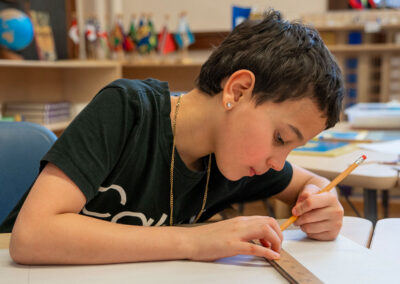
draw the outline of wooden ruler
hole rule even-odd
[[[281,275],[291,283],[306,283],[310,284],[319,283],[324,283],[299,262],[283,249],[281,249],[280,254],[280,260],[270,260],[266,259]]]

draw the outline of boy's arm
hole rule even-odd
[[[331,240],[336,238],[339,233],[342,223],[344,213],[343,208],[338,199],[336,189],[320,194],[315,194],[329,184],[330,181],[309,171],[292,164],[293,170],[293,175],[291,181],[285,190],[275,196],[280,200],[292,206],[292,214],[299,217],[295,223],[310,237],[321,240]]]
[[[210,260],[238,254],[248,254],[266,257],[271,259],[276,258],[279,251],[282,239],[282,235],[276,222],[273,218],[259,216],[247,218],[237,218],[209,225],[190,228],[178,227],[146,227],[118,224],[89,217],[78,214],[84,206],[86,199],[80,190],[62,171],[52,164],[48,164],[43,170],[35,183],[20,212],[13,229],[10,246],[10,255],[16,262],[24,264],[87,264],[114,263],[172,259],[183,259]],[[272,250],[247,242],[255,239],[263,239],[272,244]]]
[[[139,246],[138,239],[144,240],[141,235],[144,228],[112,223],[78,214],[85,204],[86,199],[77,186],[60,170],[52,164],[48,164],[38,178],[26,200],[19,214],[13,229],[10,247],[10,254],[16,262],[25,263],[102,263],[125,262],[133,260],[132,254],[140,254],[145,261],[147,256],[140,250],[147,245]],[[175,228],[168,234],[163,235],[162,240],[175,248],[176,258],[181,257],[182,237],[178,232],[180,228]],[[149,236],[146,241],[159,248],[153,252],[155,257],[162,259],[164,255],[168,253],[167,248],[162,248],[159,243],[160,239]]]

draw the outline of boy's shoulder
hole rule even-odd
[[[104,89],[109,88],[121,88],[129,93],[133,92],[136,93],[140,93],[142,92],[147,93],[149,92],[154,93],[169,94],[169,88],[168,83],[156,79],[150,78],[144,80],[132,79],[128,79],[124,78],[120,79],[114,81],[107,85]]]
[[[119,79],[114,81],[107,85],[95,96],[94,101],[100,101],[99,103],[109,109],[114,105],[114,109],[118,109],[120,107],[127,107],[136,113],[153,113],[160,110],[163,113],[170,113],[170,92],[167,83],[154,79],[150,78],[145,80],[127,79]]]

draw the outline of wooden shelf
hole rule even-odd
[[[120,66],[120,62],[110,60],[106,61],[90,60],[68,60],[50,61],[28,60],[8,60],[0,59],[0,68],[5,67],[9,67],[32,68],[90,68],[117,68]]]
[[[176,53],[163,57],[152,55],[147,57],[135,56],[124,61],[102,60],[62,60],[53,62],[37,61],[0,60],[0,103],[8,101],[31,101],[44,102],[66,100],[74,104],[79,103],[87,103],[95,96],[100,89],[114,80],[121,78],[138,79],[143,79],[151,77],[168,82],[171,91],[188,91],[195,87],[195,80],[199,73],[202,65],[211,54],[211,50],[204,51],[190,51],[185,61],[181,59],[183,55]],[[345,86],[356,88],[358,93],[357,101],[369,101],[371,97],[375,98],[377,94],[370,94],[370,82],[374,87],[378,86],[377,80],[370,81],[370,72],[381,72],[380,86],[380,101],[387,101],[390,90],[385,85],[389,86],[389,68],[396,54],[400,54],[400,44],[390,43],[370,43],[366,43],[357,45],[339,44],[327,46],[335,56],[346,76],[357,71],[357,83],[349,84]],[[350,57],[358,58],[357,68],[350,70],[345,69],[346,59]],[[63,130],[70,122],[44,126],[54,131]],[[380,66],[371,66],[371,56],[380,58]],[[358,26],[349,26],[335,30],[344,31],[353,30]],[[342,40],[347,37],[337,37]],[[400,29],[400,24],[395,27]]]
[[[7,101],[35,101],[44,102],[66,100],[76,103],[88,102],[101,88],[112,81],[121,77],[122,72],[120,63],[116,61],[74,60],[64,60],[51,62],[45,61],[23,60],[0,60],[0,103]]]
[[[210,49],[203,51],[190,51],[187,57],[183,58],[178,52],[164,57],[156,56],[150,56],[147,58],[135,57],[130,61],[125,61],[122,65],[122,76],[125,78],[143,79],[151,77],[159,79],[159,80],[168,82],[169,86],[172,91],[187,91],[193,89],[195,85],[195,79],[200,72],[201,66],[207,59],[211,53]]]
[[[119,61],[107,60],[103,61],[91,60],[63,60],[51,62],[47,61],[25,60],[0,60],[0,104],[9,101],[53,102],[63,100],[69,101],[74,104],[88,103],[96,95],[101,88],[113,81],[120,78],[143,79],[151,77],[169,82],[170,90],[175,91],[188,91],[194,87],[194,82],[200,70],[201,66],[209,56],[210,51],[190,52],[185,60],[181,60],[181,55],[175,53],[166,57],[155,56],[143,57],[134,57],[133,60]],[[59,123],[45,124],[44,126],[56,133],[60,133],[69,125],[70,121]]]
[[[123,68],[150,67],[162,68],[165,67],[194,67],[201,66],[207,59],[212,52],[209,50],[202,50],[198,51],[190,51],[186,57],[182,57],[179,53],[173,53],[166,56],[155,55],[145,56],[135,56],[130,60],[125,60],[122,64]]]
[[[358,24],[360,25],[352,25],[338,26],[340,25],[334,26],[312,26],[320,32],[332,32],[349,31],[347,32],[354,31],[364,31],[365,29],[365,25],[364,25]],[[380,28],[381,31],[398,31],[400,28],[400,24],[394,24],[392,25],[381,25]]]
[[[353,45],[347,44],[343,44],[331,45],[327,46],[330,51],[335,54],[338,53],[367,53],[371,54],[372,53],[393,52],[400,52],[400,44],[388,43],[378,43],[376,44],[357,44]]]

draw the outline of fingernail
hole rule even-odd
[[[293,215],[296,215],[297,217],[298,211],[296,208],[293,208],[293,213],[292,211]]]
[[[274,253],[274,259],[280,259],[280,254],[275,252]]]

